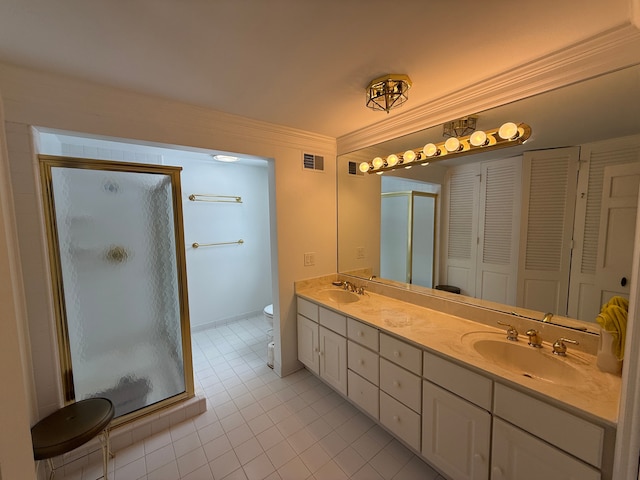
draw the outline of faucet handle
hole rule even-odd
[[[529,338],[528,344],[533,347],[538,348],[542,348],[542,339],[540,335],[539,331],[538,331],[534,329],[530,329],[526,331],[526,334]]]
[[[561,356],[566,356],[567,346],[566,348],[565,342],[570,344],[579,345],[578,341],[561,337],[553,343],[553,349],[552,353]]]
[[[513,341],[517,341],[518,339],[518,332],[515,327],[510,324],[498,321],[497,323],[500,325],[508,327],[507,330],[507,340]]]

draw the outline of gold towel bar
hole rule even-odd
[[[239,196],[219,195],[209,194],[191,194],[188,198],[192,201],[216,202],[227,203],[242,203],[242,198]],[[199,197],[206,197],[204,198],[197,198]]]
[[[240,239],[240,240],[232,242],[222,242],[218,243],[202,244],[195,242],[192,245],[193,248],[205,247],[210,246],[228,245],[233,244],[243,244],[244,240]]]

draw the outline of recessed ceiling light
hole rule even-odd
[[[218,161],[230,163],[239,160],[239,158],[234,156],[228,155],[217,154],[212,156],[212,158]]]

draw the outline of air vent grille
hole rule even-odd
[[[322,156],[312,154],[304,153],[303,156],[303,168],[310,170],[315,170],[324,171],[324,157]]]
[[[358,165],[356,162],[349,161],[348,164],[348,174],[351,175],[364,175],[364,173],[363,172],[359,170]]]

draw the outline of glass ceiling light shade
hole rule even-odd
[[[403,155],[403,164],[407,164],[413,162],[417,157],[416,152],[412,150],[407,150]]]
[[[387,166],[392,167],[398,164],[399,160],[399,158],[397,155],[393,154],[392,154],[387,157],[386,162]]]
[[[449,152],[454,152],[460,150],[461,146],[461,144],[460,140],[456,137],[449,137],[445,142],[444,146],[448,153]]]
[[[408,91],[412,84],[411,80],[407,75],[399,74],[388,74],[371,81],[366,90],[366,106],[374,110],[386,111],[388,113],[393,108],[401,106],[408,98]]]
[[[415,162],[419,161],[421,165],[427,165],[434,162],[476,153],[480,151],[486,151],[524,144],[531,136],[531,127],[524,123],[517,124],[508,122],[497,128],[484,131],[478,130],[465,137],[452,137],[443,142],[437,143],[428,143],[421,149],[408,150],[402,153],[388,155],[386,161],[379,157],[374,158],[371,162],[365,162],[359,168],[364,172],[381,174],[385,171],[409,167]]]
[[[423,152],[426,157],[431,157],[436,156],[440,154],[440,150],[439,149],[436,145],[432,143],[427,143],[423,148]]]
[[[469,141],[471,145],[476,147],[483,146],[487,144],[488,144],[488,140],[487,135],[484,131],[480,130],[477,130],[471,134],[469,138]]]
[[[365,173],[369,171],[371,167],[371,165],[367,162],[361,162],[359,165],[359,170],[363,173]]]
[[[498,134],[501,139],[507,140],[511,140],[518,137],[519,132],[518,127],[515,123],[511,122],[507,122],[502,125],[498,130]]]

